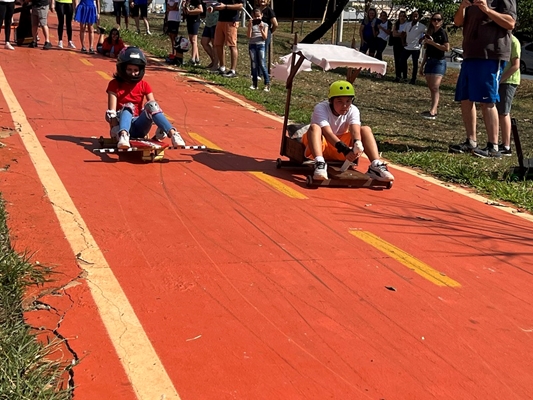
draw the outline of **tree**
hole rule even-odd
[[[318,27],[307,35],[300,43],[305,43],[310,44],[314,43],[320,39],[330,30],[341,15],[350,0],[337,0],[335,9],[327,15],[323,23]]]

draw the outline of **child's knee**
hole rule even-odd
[[[150,101],[145,104],[144,109],[145,112],[147,116],[152,120],[152,116],[162,112],[162,110],[159,105],[156,101]]]

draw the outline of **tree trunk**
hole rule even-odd
[[[313,43],[320,39],[330,30],[342,13],[350,0],[337,0],[337,5],[335,9],[331,14],[327,16],[325,21],[317,28],[313,31],[308,34],[301,42],[302,43],[312,44]]]

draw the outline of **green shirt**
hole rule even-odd
[[[520,58],[521,52],[521,48],[520,43],[516,37],[513,34],[511,37],[512,40],[511,45],[511,52],[510,61],[506,65],[503,72],[507,71],[511,67],[511,63],[514,58]],[[521,77],[520,73],[520,69],[519,69],[511,75],[504,83],[509,84],[519,85]]]

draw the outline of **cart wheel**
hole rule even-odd
[[[391,189],[393,185],[393,181],[389,181],[386,186],[386,189]]]
[[[282,161],[279,157],[276,161],[276,167],[277,169],[281,169],[282,165]]]
[[[313,184],[313,177],[310,175],[309,174],[306,178],[306,186],[309,187]]]

